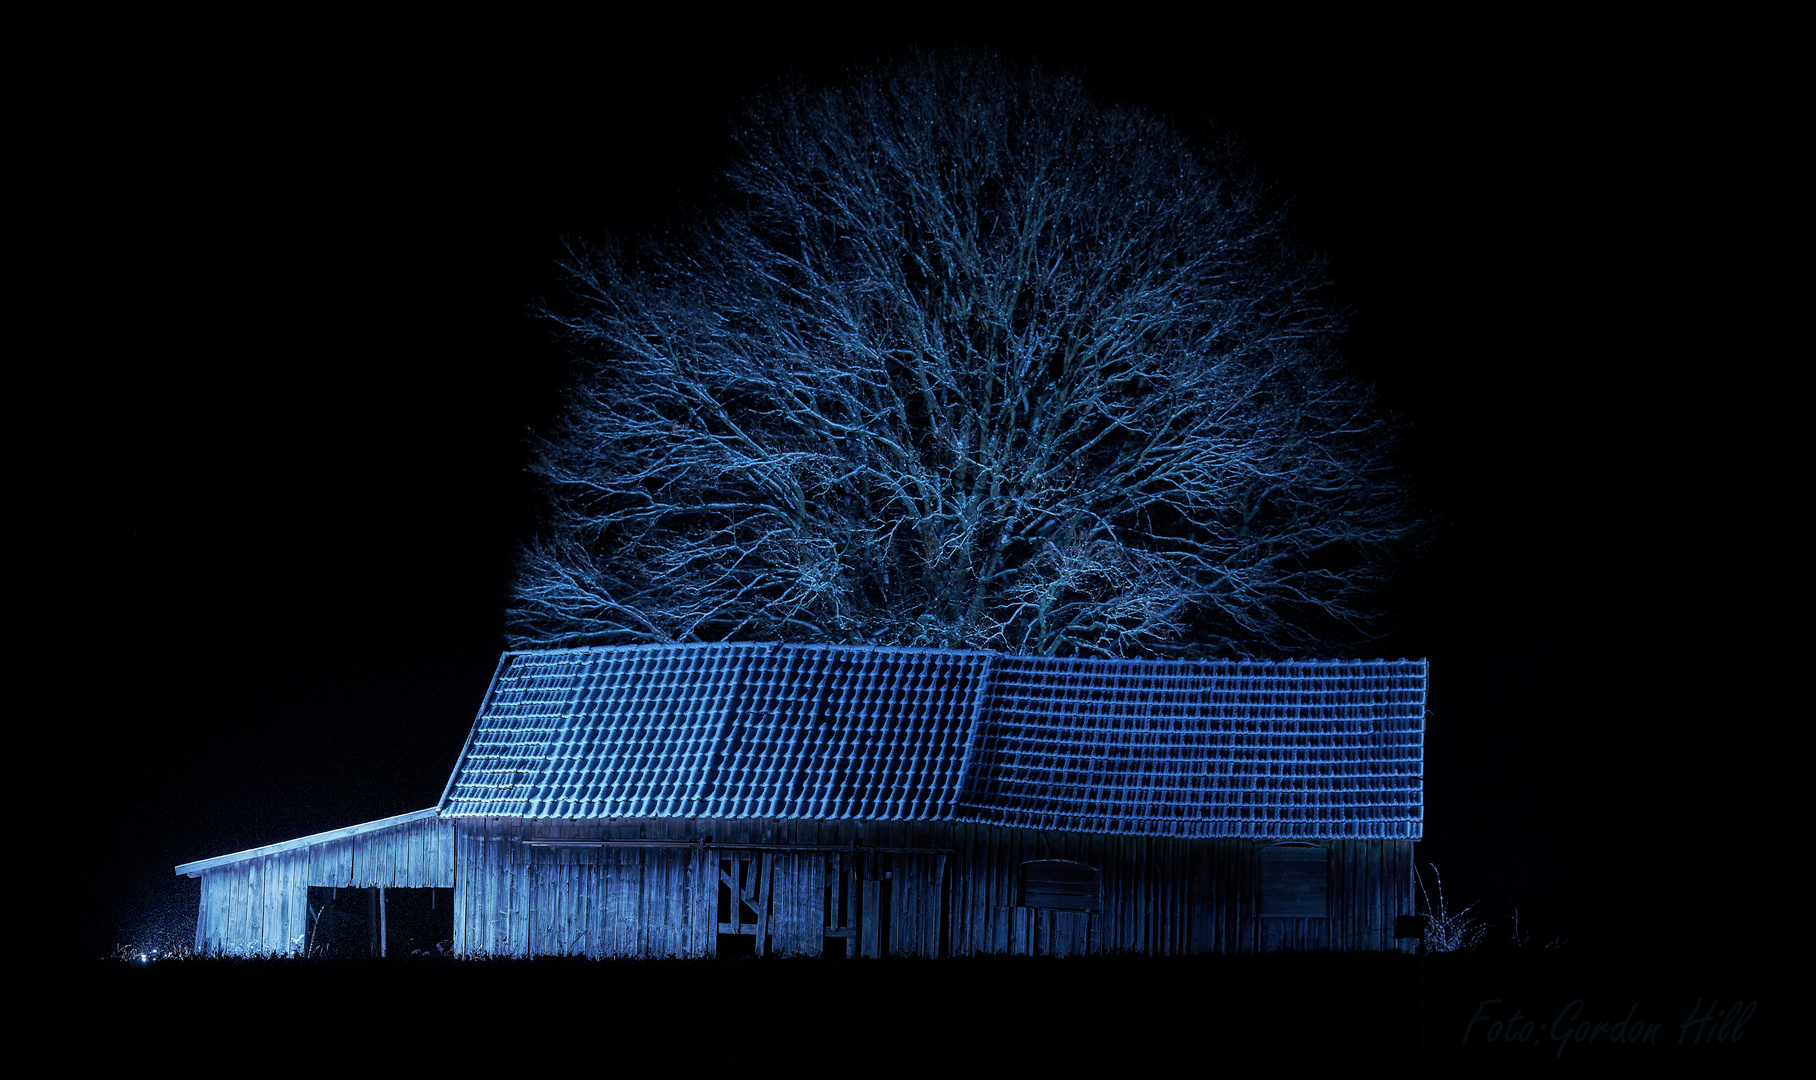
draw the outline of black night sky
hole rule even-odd
[[[1501,921],[1516,905],[1535,936],[1566,935],[1576,948],[1740,949],[1733,872],[1759,856],[1764,785],[1751,772],[1766,721],[1736,665],[1752,646],[1728,584],[1748,574],[1722,534],[1749,513],[1709,445],[1734,385],[1687,386],[1683,371],[1727,363],[1702,349],[1671,273],[1711,243],[1680,214],[1733,136],[1692,76],[1663,59],[1607,59],[1613,33],[1564,41],[1549,29],[1259,25],[1207,17],[1179,25],[1083,3],[1036,23],[1027,12],[905,22],[678,18],[662,25],[545,25],[529,33],[311,34],[311,42],[150,63],[88,125],[77,316],[56,335],[85,359],[51,377],[92,442],[38,458],[66,531],[54,556],[77,591],[48,590],[62,700],[88,706],[45,727],[101,771],[97,797],[74,796],[95,846],[73,849],[67,955],[91,959],[122,943],[177,944],[192,936],[198,883],[172,876],[172,865],[435,804],[498,658],[513,545],[537,520],[525,440],[558,409],[565,361],[528,307],[553,289],[561,239],[656,227],[709,197],[727,118],[738,99],[790,70],[818,80],[908,45],[980,44],[1082,73],[1106,97],[1148,105],[1193,133],[1213,119],[1234,129],[1294,205],[1297,229],[1327,255],[1355,319],[1345,352],[1408,425],[1407,467],[1446,524],[1435,552],[1404,579],[1401,631],[1372,654],[1430,658],[1426,830],[1418,859],[1441,869],[1447,895]]]

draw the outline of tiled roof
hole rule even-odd
[[[1423,661],[1249,663],[1068,660],[967,651],[716,643],[506,653],[441,805],[443,815],[504,815],[537,818],[740,817],[958,820],[1047,829],[1143,835],[1418,838],[1422,813]]]
[[[444,814],[543,817],[687,816],[696,810],[713,756],[717,754],[748,657],[767,648],[759,645],[562,650],[506,654],[442,803]]]
[[[442,803],[446,814],[538,817],[664,817],[668,816],[946,819],[956,795],[965,740],[982,695],[983,674],[992,654],[933,650],[719,644],[621,647],[507,654]]]
[[[699,816],[738,816],[936,820],[949,818],[958,790],[965,745],[982,700],[990,653],[889,648],[779,647],[750,657],[737,705],[728,717],[709,785],[699,803]]]
[[[966,820],[1039,829],[1145,835],[1196,836],[1418,838],[1422,813],[1422,737],[1426,671],[1424,662],[1152,662],[999,656],[981,720],[972,736],[971,759],[957,813]]]

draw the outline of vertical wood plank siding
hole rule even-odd
[[[1394,916],[1412,911],[1411,841],[1328,840],[1328,918],[1263,918],[1258,914],[1260,841],[1241,839],[1192,840],[1094,835],[947,823],[682,819],[534,822],[510,818],[427,819],[204,871],[195,945],[200,952],[266,956],[299,951],[306,939],[308,887],[453,887],[456,951],[477,956],[705,957],[718,951],[718,854],[690,847],[553,847],[528,845],[529,838],[712,840],[723,850],[741,843],[816,845],[828,853],[772,852],[751,862],[752,890],[765,866],[769,877],[757,951],[769,955],[820,955],[830,934],[843,933],[850,955],[936,956],[1005,953],[1056,955],[1391,949]],[[1101,910],[1088,912],[1026,907],[1021,896],[1021,864],[1046,858],[1081,862],[1100,871]],[[950,853],[864,854],[864,848],[948,848]]]
[[[1394,949],[1393,917],[1412,911],[1411,841],[1345,840],[1319,842],[1329,852],[1328,918],[1262,918],[1259,909],[1261,840],[1105,836],[966,824],[748,819],[623,819],[555,822],[505,818],[462,818],[455,827],[455,949],[473,956],[705,957],[718,952],[719,862],[741,844],[815,845],[825,852],[749,851],[747,889],[759,905],[755,950],[764,955],[819,955],[838,925],[839,896],[846,896],[850,955],[930,956],[993,953],[1068,955],[1131,953],[1163,955],[1309,949]],[[1086,863],[1100,872],[1101,910],[1088,912],[1026,907],[1021,896],[1021,864],[1048,858]],[[710,837],[714,847],[538,847],[527,840],[697,840]],[[945,849],[951,853],[866,853],[865,848]]]
[[[456,883],[453,821],[427,818],[389,828],[245,860],[203,871],[195,947],[198,952],[231,955],[278,955],[300,952],[308,934],[308,887],[453,887]]]

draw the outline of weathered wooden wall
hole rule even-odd
[[[515,818],[466,818],[458,820],[456,849],[461,868],[455,883],[454,946],[456,953],[480,956],[576,955],[614,957],[707,955],[712,934],[705,905],[694,903],[694,891],[703,874],[697,852],[688,848],[576,848],[531,846],[524,841],[536,838],[693,838],[694,822],[652,820],[629,823],[557,822],[530,824]]]
[[[1393,935],[1396,916],[1414,912],[1413,865],[1413,842],[1384,840],[1341,840],[1326,842],[1331,852],[1330,879],[1330,948],[1346,951],[1412,949],[1412,944],[1397,944]]]
[[[1411,841],[1327,841],[1328,911],[1325,917],[1264,917],[1259,908],[1262,841],[1135,838],[942,823],[681,819],[541,822],[510,818],[472,818],[459,820],[457,844],[462,870],[455,884],[455,949],[466,955],[583,955],[599,957],[705,957],[718,953],[723,934],[749,938],[750,951],[770,955],[821,955],[827,947],[854,956],[901,955],[1179,953],[1393,948],[1393,916],[1411,911]],[[1071,860],[1100,870],[1100,911],[1070,911],[1026,906],[1020,893],[1022,866],[1034,860]]]
[[[301,952],[308,933],[308,887],[453,887],[455,882],[453,822],[427,817],[388,828],[258,856],[203,871],[195,946],[198,952],[234,955],[269,955]]]
[[[1411,841],[1320,841],[1330,860],[1327,917],[1264,918],[1259,910],[1261,841],[1242,839],[1193,840],[1111,836],[960,825],[954,828],[958,849],[954,859],[949,938],[951,954],[1000,953],[1047,955],[1142,953],[1151,955],[1328,949],[1353,950],[1393,948],[1394,915],[1411,912]],[[1018,869],[1026,862],[1047,859],[1073,860],[1100,869],[1102,910],[1088,913],[1020,907]]]
[[[468,956],[582,955],[598,957],[699,957],[717,955],[720,932],[756,938],[755,952],[770,955],[820,955],[831,938],[853,955],[940,955],[941,892],[946,856],[935,852],[886,852],[873,849],[950,847],[951,826],[901,823],[690,819],[543,821],[490,817],[459,819],[456,846],[462,870],[455,884],[455,950]],[[604,841],[602,846],[562,846],[562,842]],[[816,849],[763,851],[762,845]],[[679,846],[709,838],[713,846]],[[735,898],[724,878],[730,876],[739,891]],[[626,846],[641,839],[652,846]]]
[[[307,856],[300,851],[250,859],[203,873],[195,945],[197,952],[236,955],[287,954],[301,950],[306,935],[307,903]]]

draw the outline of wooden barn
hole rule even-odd
[[[586,955],[596,957],[1176,953],[1394,948],[1394,917],[1412,912],[1412,844],[1421,837],[1425,662],[1178,662],[1069,659],[883,647],[704,644],[506,652],[439,803],[422,811],[176,867],[202,882],[196,949],[238,955],[303,950],[313,934],[311,890],[373,889],[380,928],[386,891],[439,889],[452,909],[452,950],[466,956]]]

